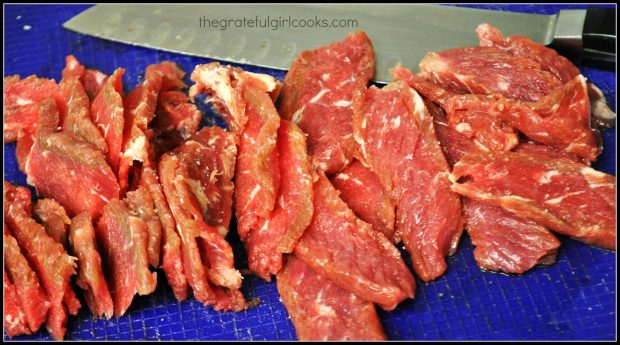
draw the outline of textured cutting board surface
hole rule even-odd
[[[477,340],[539,339],[552,340],[600,339],[613,340],[616,336],[616,254],[559,236],[562,242],[557,263],[549,267],[538,267],[522,276],[511,276],[481,271],[475,264],[469,237],[464,234],[457,253],[450,258],[448,272],[435,282],[425,284],[418,280],[415,300],[407,300],[392,312],[378,311],[388,338],[394,340]],[[219,313],[192,300],[177,303],[161,272],[159,284],[155,294],[136,298],[125,316],[107,321],[94,319],[86,307],[81,308],[78,317],[69,317],[67,340],[296,340],[295,330],[279,297],[275,282],[267,283],[253,276],[245,276],[242,291],[247,299],[259,298],[263,303],[242,313]],[[128,92],[141,82],[146,65],[166,60],[174,61],[189,73],[196,64],[212,61],[204,58],[191,57],[114,43],[63,30],[61,24],[88,7],[83,5],[60,6],[42,5],[33,6],[5,5],[5,45],[4,76],[18,74],[24,77],[31,74],[59,80],[66,54],[74,54],[86,67],[99,69],[109,74],[117,67],[126,67],[125,88]],[[614,72],[582,68],[583,74],[602,89],[615,110],[616,86]],[[593,167],[615,175],[615,154],[616,138],[615,129],[603,131],[605,150]],[[27,178],[17,168],[14,143],[4,146],[4,179],[25,187]],[[559,9],[580,8],[584,6],[536,5],[486,5],[479,8],[548,14],[556,13]],[[240,240],[233,235],[229,239],[234,245],[237,268],[248,268]],[[285,72],[239,65],[251,71],[271,74],[282,81]],[[18,337],[14,340],[50,340],[47,331],[43,329],[34,335]],[[205,114],[205,123],[213,123],[209,114]]]

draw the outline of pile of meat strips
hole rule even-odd
[[[554,232],[603,248],[616,250],[616,178],[589,167],[602,150],[593,125],[614,117],[599,89],[587,81],[567,59],[525,37],[504,37],[495,27],[484,24],[477,29],[481,45],[427,54],[417,75],[398,65],[392,70],[393,82],[384,87],[368,86],[375,70],[372,45],[364,32],[352,33],[343,41],[299,54],[282,84],[271,76],[213,63],[195,66],[189,91],[183,80],[185,73],[170,61],[147,67],[144,81],[126,96],[123,92],[122,67],[109,76],[81,65],[72,55],[67,58],[60,83],[45,78],[11,76],[4,79],[4,141],[17,141],[17,160],[40,199],[33,205],[29,189],[4,182],[4,263],[5,329],[9,336],[34,333],[44,324],[54,339],[64,339],[68,315],[76,315],[81,304],[71,284],[73,278],[93,315],[108,318],[124,315],[136,294],[149,295],[156,289],[157,274],[163,272],[178,301],[192,297],[218,311],[241,311],[250,306],[240,291],[243,277],[235,267],[234,253],[226,239],[234,208],[238,234],[246,249],[250,271],[268,281],[275,275],[279,292],[300,339],[386,339],[374,305],[391,311],[405,299],[414,298],[415,280],[395,245],[402,241],[412,259],[413,272],[425,283],[440,277],[447,269],[446,256],[454,254],[464,228],[472,239],[477,265],[486,270],[521,274],[537,265],[553,263],[560,243]],[[199,127],[202,114],[193,101],[201,93],[225,120],[228,128]]]

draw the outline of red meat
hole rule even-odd
[[[9,204],[8,210],[5,214],[6,221],[21,250],[31,266],[36,272],[51,301],[46,327],[54,339],[59,340],[63,339],[66,332],[67,310],[72,312],[79,303],[72,291],[68,292],[71,288],[69,284],[71,276],[75,274],[75,266],[74,258],[68,255],[62,246],[47,235],[43,227],[35,222],[23,209],[21,205],[9,198],[4,200]],[[13,189],[16,188],[5,182],[5,189]],[[16,192],[5,192],[5,196],[10,195]],[[22,187],[16,189],[22,189],[29,192]]]
[[[415,282],[397,250],[382,233],[373,230],[371,226],[357,218],[344,202],[339,198],[338,193],[325,176],[320,174],[318,180],[314,185],[314,211],[311,223],[295,248],[295,255],[319,274],[341,287],[354,293],[365,300],[377,303],[386,310],[392,310],[404,299],[414,297]]]
[[[3,101],[4,123],[3,131],[5,142],[10,142],[14,141],[25,134],[35,134],[37,125],[37,103],[48,98],[54,98],[59,108],[61,118],[64,114],[62,106],[63,100],[59,93],[58,85],[52,79],[38,78],[33,75],[23,79],[16,75],[4,78],[4,94]]]
[[[283,119],[278,131],[277,146],[281,179],[276,204],[269,217],[260,221],[260,225],[250,233],[246,245],[249,269],[267,281],[271,281],[271,275],[279,272],[282,267],[283,253],[291,253],[311,221],[313,211],[312,196],[312,189],[314,174],[307,155],[305,134],[294,124]]]
[[[37,137],[26,164],[26,170],[28,177],[28,183],[36,187],[39,196],[54,199],[63,206],[69,215],[74,215],[84,212],[89,212],[93,218],[100,216],[102,207],[111,199],[118,197],[119,189],[115,176],[106,162],[102,153],[90,144],[76,138],[70,133],[65,132],[53,133],[58,125],[58,114],[54,102],[49,99],[40,103]],[[48,178],[51,176],[61,176],[64,178]]]
[[[106,142],[96,125],[93,122],[90,112],[90,102],[86,93],[78,78],[74,77],[70,77],[62,79],[59,85],[61,94],[67,106],[67,115],[62,125],[62,129],[73,134],[77,137],[96,146],[97,149],[105,154],[108,150]]]
[[[187,166],[178,156],[171,154],[165,154],[159,161],[159,174],[165,195],[177,225],[177,230],[181,239],[184,270],[189,284],[193,289],[195,298],[205,305],[213,304],[216,310],[240,310],[245,308],[245,300],[239,291],[235,292],[241,285],[241,274],[233,268],[232,250],[223,237],[215,229],[204,224],[198,202],[189,187]],[[209,280],[216,282],[222,286],[233,287],[232,291],[209,285]],[[203,262],[203,255],[206,259],[207,268]]]
[[[59,203],[52,199],[40,199],[36,204],[33,211],[35,220],[42,224],[47,234],[53,238],[57,242],[63,245],[64,248],[67,249],[67,235],[68,229],[71,224],[71,220],[67,215],[66,211]]]
[[[280,125],[280,118],[268,94],[256,88],[246,88],[243,92],[243,99],[246,103],[247,126],[241,135],[235,177],[235,208],[237,219],[238,233],[241,239],[245,240],[251,232],[258,228],[260,221],[268,218],[275,205],[278,191],[279,177],[279,168],[276,138],[278,129]]]
[[[538,264],[551,264],[555,262],[556,254],[561,242],[548,230],[533,221],[521,218],[513,215],[499,207],[493,206],[466,198],[463,202],[463,210],[467,225],[467,231],[476,247],[474,254],[478,266],[487,270],[521,274]]]
[[[152,168],[144,167],[141,174],[141,185],[147,187],[151,195],[157,216],[161,222],[162,228],[161,267],[171,288],[176,299],[180,301],[187,299],[188,295],[188,286],[187,279],[184,273],[181,248],[181,241],[175,230],[176,224],[167,202],[156,173]]]
[[[484,23],[478,26],[476,30],[480,41],[480,46],[495,47],[519,57],[525,57],[538,62],[543,70],[550,72],[565,84],[577,77],[580,73],[579,69],[567,59],[559,54],[554,50],[536,42],[527,37],[521,36],[513,36],[504,38],[501,32],[492,25]],[[590,111],[593,118],[597,120],[600,125],[609,126],[615,122],[615,113],[610,109],[604,96],[600,89],[590,82],[587,86],[590,103]]]
[[[94,315],[100,318],[104,316],[109,319],[113,316],[114,310],[114,305],[103,273],[102,262],[98,249],[95,232],[90,216],[85,212],[73,218],[69,233],[69,241],[73,254],[77,257],[78,263],[78,273],[76,281],[77,285],[83,290],[85,300],[89,308]]]
[[[521,274],[538,264],[552,264],[555,260],[555,255],[560,243],[546,228],[532,221],[517,216],[498,207],[463,198],[463,218],[466,224],[466,229],[476,247],[474,254],[478,266],[488,270],[499,271]],[[481,152],[474,143],[459,133],[449,128],[442,117],[438,116],[434,118],[436,133],[451,167],[467,154]],[[534,147],[531,152],[543,152],[548,149],[556,154],[566,155],[561,151],[537,144],[520,144],[515,150],[526,150],[530,146]]]
[[[340,192],[340,196],[360,219],[372,225],[375,230],[381,232],[395,244],[401,240],[395,238],[394,230],[395,212],[395,206],[388,192],[384,190],[382,185],[376,174],[369,169],[363,166],[359,161],[355,160],[344,170],[338,174],[331,180],[335,188]]]
[[[15,154],[18,164],[20,171],[26,174],[26,166],[29,155],[35,140],[35,136],[31,134],[26,134],[19,138],[17,142],[15,150]]]
[[[354,92],[364,90],[374,72],[374,58],[371,44],[365,33],[357,32],[350,35],[343,41],[330,44],[311,51],[304,51],[297,57],[286,77],[279,101],[279,110],[282,117],[297,124],[308,136],[308,148],[314,164],[329,175],[337,172],[346,167],[353,157],[355,147],[351,122],[352,114],[352,99]]]
[[[167,91],[177,89],[182,89],[187,87],[187,84],[182,81],[182,80],[186,73],[173,62],[169,61],[165,61],[158,64],[154,64],[147,66],[145,74],[145,79],[152,79],[156,78],[155,75],[160,75],[162,79],[161,91]]]
[[[531,139],[545,145],[549,145],[589,160],[595,160],[600,152],[595,136],[590,126],[588,97],[584,78],[579,76],[534,103],[507,99],[500,96],[466,95],[457,95],[415,76],[402,67],[398,67],[392,72],[396,78],[404,80],[426,97],[440,104],[445,110],[450,122],[454,123],[465,117],[462,115],[474,112],[482,112],[495,121],[502,121],[517,129]],[[481,137],[491,134],[482,132],[477,136]],[[465,129],[471,129],[471,125],[467,125]],[[455,116],[455,120],[449,119]]]
[[[551,159],[560,158],[567,158],[581,164],[590,165],[589,161],[578,156],[549,146],[538,144],[531,142],[524,142],[515,147],[513,151],[518,152],[522,152],[531,153],[535,155],[548,155]]]
[[[532,152],[506,152],[501,155],[487,154],[471,154],[464,157],[454,166],[453,179],[457,180],[462,177],[470,177],[466,182],[453,184],[453,190],[472,199],[501,207],[514,214],[534,221],[555,231],[583,242],[609,249],[616,249],[616,207],[615,196],[616,188],[615,177],[595,170],[566,158],[553,158],[546,154],[536,154]]]
[[[229,129],[239,135],[243,133],[245,126],[248,121],[248,117],[246,114],[246,101],[243,91],[246,88],[255,90],[271,94],[272,100],[276,97],[280,88],[280,83],[274,78],[268,75],[248,72],[229,66],[223,66],[216,62],[196,66],[191,76],[191,80],[196,83],[190,87],[189,94],[193,101],[195,96],[201,93],[205,93],[209,96],[208,101],[223,117]]]
[[[373,303],[365,301],[351,292],[340,287],[318,274],[300,260],[290,255],[284,269],[277,277],[277,288],[294,325],[299,340],[387,340]]]
[[[109,77],[104,73],[100,71],[96,70],[87,69],[84,73],[80,79],[88,96],[91,101],[93,101],[106,83]]]
[[[232,180],[234,176],[237,152],[237,136],[218,127],[204,127],[176,150],[186,159],[193,163],[188,165],[190,179],[188,180],[199,203],[201,212],[206,224],[215,228],[223,236],[227,235],[232,213],[234,185]]]
[[[124,68],[119,68],[110,76],[101,90],[93,101],[90,108],[94,123],[96,124],[104,138],[108,147],[107,160],[113,171],[118,171],[119,160],[122,148],[124,124],[123,95],[122,77],[125,72]]]
[[[104,206],[102,215],[97,222],[96,233],[97,242],[101,247],[101,256],[108,270],[108,276],[111,282],[111,292],[114,303],[114,316],[122,316],[131,304],[135,294],[148,295],[155,290],[157,283],[157,273],[149,271],[147,248],[148,235],[146,222],[132,214],[124,202],[114,198]]]
[[[4,275],[3,289],[4,293],[4,329],[9,337],[13,337],[24,334],[31,334],[26,321],[25,315],[21,306],[20,302],[17,297],[17,293],[14,286],[10,281],[5,270]]]
[[[505,51],[491,47],[468,47],[429,53],[420,63],[421,76],[438,84],[464,93],[483,94],[500,94],[505,97],[528,101],[536,101],[549,93],[554,89],[561,86],[562,82],[551,73],[543,70],[539,64],[525,57],[517,57]]]
[[[159,267],[162,231],[162,224],[156,213],[154,203],[148,188],[144,186],[140,186],[134,191],[127,193],[125,201],[129,207],[131,213],[144,221],[147,226],[147,246],[148,260],[150,265],[155,268]]]
[[[364,93],[358,94],[354,100],[354,117],[353,122],[355,137],[360,146],[361,156],[377,175],[385,188],[391,195],[396,205],[396,231],[411,254],[414,268],[423,281],[433,280],[443,274],[447,267],[444,256],[454,254],[462,231],[460,199],[458,195],[450,191],[449,168],[435,135],[432,119],[419,95],[402,81],[397,81],[382,89],[371,87]]]
[[[40,286],[39,279],[28,263],[28,262],[21,252],[17,242],[14,237],[10,235],[7,225],[5,223],[4,236],[4,253],[5,285],[8,283],[13,287],[16,294],[15,306],[20,308],[27,325],[26,329],[28,333],[38,331],[41,325],[46,321],[48,311],[50,307],[50,301],[42,287]],[[13,305],[9,300],[5,290],[5,307]],[[18,323],[20,322],[12,321],[8,324]],[[5,313],[5,323],[7,321]]]
[[[518,143],[518,136],[512,127],[504,123],[501,118],[495,117],[490,114],[484,109],[477,109],[473,110],[463,109],[459,109],[454,111],[447,111],[447,123],[455,130],[470,139],[482,150],[495,152],[502,151],[507,151],[515,147]],[[397,79],[404,80],[412,87],[429,99],[447,109],[450,101],[460,95],[452,90],[443,88],[427,81],[420,77],[413,75],[410,71],[398,65],[392,72],[393,76]]]
[[[125,114],[124,127],[118,174],[119,185],[121,190],[121,195],[124,195],[128,188],[130,167],[134,165],[134,160],[143,164],[149,164],[149,140],[146,134],[149,122],[154,118],[159,93],[161,88],[162,78],[159,74],[154,74],[153,78],[146,78],[144,82],[136,87],[123,101],[123,106]]]

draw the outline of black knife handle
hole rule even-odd
[[[583,50],[582,63],[593,66],[609,69],[615,67],[616,57],[616,8],[592,8],[587,10],[582,36],[583,42]]]

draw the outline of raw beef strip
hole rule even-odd
[[[567,158],[579,163],[589,165],[591,164],[588,160],[581,158],[576,155],[568,153],[546,145],[543,145],[532,142],[524,142],[515,147],[513,151],[517,152],[521,152],[532,153],[536,155],[548,155],[551,159],[558,158]]]
[[[4,329],[9,337],[13,337],[24,334],[30,334],[32,333],[28,327],[24,313],[20,302],[17,297],[17,293],[13,284],[9,280],[5,270],[4,275],[3,289],[4,293]]]
[[[246,240],[250,233],[258,228],[260,221],[268,218],[275,205],[278,191],[279,177],[279,167],[276,137],[280,122],[280,118],[268,94],[256,88],[245,88],[242,93],[246,106],[247,125],[240,139],[239,149],[235,177],[235,207],[238,231],[241,240]]]
[[[381,232],[395,244],[401,240],[395,238],[394,230],[395,210],[395,206],[388,192],[384,190],[383,186],[374,172],[364,166],[359,161],[354,160],[346,169],[336,175],[331,180],[335,188],[340,192],[340,196],[360,219],[372,225],[374,229]]]
[[[181,249],[181,241],[175,230],[176,224],[167,202],[156,173],[152,168],[144,167],[141,176],[141,184],[147,187],[150,192],[157,215],[161,222],[162,228],[161,267],[171,288],[176,299],[180,301],[187,299],[188,295],[188,286],[187,279],[184,272]]]
[[[208,96],[207,100],[223,117],[229,129],[239,135],[243,133],[245,126],[248,121],[248,117],[246,114],[246,100],[242,90],[247,89],[252,89],[270,94],[272,99],[276,98],[281,86],[279,82],[271,76],[264,74],[260,74],[248,72],[229,66],[223,66],[216,62],[200,65],[197,65],[193,72],[190,79],[196,83],[190,87],[189,94],[193,101],[195,96],[201,93],[206,93]]]
[[[225,239],[226,232],[220,231],[206,222],[203,213],[210,207],[216,207],[221,206],[216,204],[209,205],[207,199],[216,199],[212,192],[216,188],[214,171],[219,167],[223,170],[219,173],[222,180],[220,186],[227,185],[232,188],[232,176],[234,169],[234,155],[236,151],[232,137],[228,137],[229,141],[220,143],[219,151],[213,158],[213,152],[209,153],[205,146],[213,146],[206,142],[198,143],[197,141],[191,140],[180,146],[176,151],[180,156],[179,166],[175,173],[177,189],[186,205],[183,211],[175,214],[176,224],[181,224],[186,219],[191,219],[195,222],[187,225],[192,229],[197,230],[200,235],[197,240],[201,252],[205,257],[204,261],[208,268],[207,277],[213,284],[228,288],[239,289],[241,285],[241,275],[234,267],[234,261],[232,249]],[[225,213],[233,213],[229,208]],[[207,134],[207,130],[203,130],[202,134]],[[195,135],[196,140],[202,140]]]
[[[186,73],[173,62],[169,61],[165,61],[158,64],[154,64],[147,66],[145,74],[146,79],[151,79],[155,77],[155,75],[160,75],[162,79],[161,91],[167,91],[177,89],[182,89],[187,87],[187,84],[182,81],[182,80]]]
[[[147,224],[147,246],[148,260],[150,265],[155,268],[159,267],[162,231],[162,224],[156,213],[155,208],[151,194],[146,186],[139,186],[136,190],[127,193],[125,200],[132,214],[142,219]]]
[[[91,219],[88,213],[83,213],[73,218],[69,233],[69,241],[73,254],[78,258],[78,273],[76,281],[77,285],[83,290],[85,300],[91,312],[96,316],[100,318],[104,316],[109,319],[113,316],[114,310],[114,305],[103,272],[101,259],[98,249],[95,232]]]
[[[92,145],[76,138],[70,133],[65,132],[53,133],[58,126],[58,114],[54,102],[50,100],[40,102],[37,136],[26,165],[26,170],[28,177],[28,183],[36,187],[39,196],[53,199],[63,206],[67,212],[71,216],[84,212],[89,212],[93,218],[100,216],[102,207],[111,199],[118,197],[119,189],[115,176],[106,162],[103,154]],[[50,178],[50,176],[60,176],[63,178]]]
[[[506,122],[510,126],[516,128],[532,140],[578,155],[591,161],[596,159],[600,152],[595,135],[590,127],[589,113],[585,78],[580,75],[534,103],[507,99],[501,96],[467,95],[458,95],[415,76],[400,66],[392,71],[395,78],[404,80],[426,97],[441,105],[446,112],[449,122],[457,123],[454,127],[457,131],[466,133],[474,127],[469,124],[460,125],[459,121],[471,112],[480,112],[486,114],[480,120],[489,119]],[[489,133],[481,133],[481,138]],[[505,130],[500,124],[499,129]],[[475,128],[484,128],[477,125]]]
[[[277,287],[281,298],[293,322],[297,336],[301,340],[387,340],[373,303],[364,300],[347,290],[343,289],[315,272],[307,265],[293,256],[289,256],[285,267],[277,277]]]
[[[58,106],[62,107],[63,100],[59,93],[58,85],[52,79],[38,78],[33,75],[23,79],[16,75],[4,78],[4,94],[3,101],[4,125],[3,130],[4,138],[7,143],[14,141],[25,134],[34,134],[37,126],[37,103],[48,98],[54,98]],[[61,116],[65,113],[60,108]]]
[[[488,113],[483,109],[470,110],[464,109],[447,112],[447,122],[453,129],[469,138],[482,150],[495,152],[502,151],[507,151],[515,147],[518,143],[518,136],[512,127],[506,124],[499,118],[495,117]],[[451,99],[458,97],[459,93],[455,92],[451,89],[443,88],[414,75],[410,71],[398,65],[392,72],[394,78],[406,81],[412,87],[429,99],[447,109]]]
[[[159,74],[155,74],[150,78],[146,78],[144,82],[137,86],[123,101],[123,106],[125,114],[124,127],[118,174],[119,185],[121,190],[121,195],[124,195],[128,188],[130,167],[134,165],[134,161],[144,164],[149,164],[149,141],[146,133],[148,128],[148,124],[154,118],[159,93],[161,88],[162,78]]]
[[[453,190],[475,200],[502,207],[508,211],[524,218],[533,220],[555,231],[583,242],[596,245],[608,249],[615,249],[616,233],[616,205],[615,196],[616,188],[615,177],[595,170],[566,158],[553,158],[546,154],[536,154],[532,152],[506,152],[501,155],[487,154],[472,154],[464,156],[454,167],[452,180],[456,181],[462,177],[471,177],[466,182],[453,184]]]
[[[73,77],[63,78],[59,84],[60,92],[67,106],[67,115],[62,125],[63,131],[67,131],[74,134],[75,136],[95,145],[102,153],[107,153],[108,148],[104,138],[97,127],[93,122],[90,113],[90,102],[86,93],[78,78]]]
[[[188,180],[197,199],[206,224],[215,228],[223,237],[227,235],[232,215],[234,184],[232,180],[234,176],[236,162],[238,138],[233,134],[218,127],[204,127],[176,150],[187,160],[191,160],[192,164],[188,165],[190,179]]]
[[[29,331],[36,332],[47,319],[47,313],[50,307],[50,301],[40,284],[39,279],[36,274],[31,268],[27,260],[20,251],[18,244],[14,237],[9,234],[6,224],[5,225],[4,236],[3,240],[4,246],[4,253],[5,285],[8,281],[15,289],[17,304],[23,312]],[[4,306],[11,305],[5,301]],[[11,278],[9,282],[7,278]]]
[[[528,101],[536,101],[556,88],[562,86],[562,82],[549,72],[541,70],[541,65],[528,58],[515,56],[498,48],[488,47],[468,47],[447,50],[439,52],[430,52],[420,63],[421,76],[438,84],[464,93],[483,94],[500,94],[505,97]]]
[[[476,247],[474,254],[478,266],[489,270],[520,274],[530,269],[537,264],[552,264],[555,260],[555,255],[560,243],[548,229],[530,220],[525,219],[504,210],[499,207],[481,203],[467,198],[463,198],[463,218],[466,224],[466,229]],[[467,154],[480,152],[474,143],[459,133],[449,128],[442,116],[435,116],[434,120],[436,133],[449,163],[452,166]],[[536,144],[528,144],[534,146],[543,146]],[[517,150],[523,145],[517,146]]]
[[[31,134],[26,134],[19,138],[16,145],[15,154],[18,164],[19,170],[26,174],[26,166],[29,155],[33,145],[34,145],[35,136]]]
[[[539,63],[542,69],[551,72],[565,84],[579,75],[581,75],[579,69],[566,58],[558,54],[555,50],[546,47],[524,36],[519,36],[503,37],[502,33],[495,27],[489,24],[483,23],[478,26],[476,30],[480,41],[480,45],[486,47],[495,47],[508,52],[516,56],[529,58]],[[592,83],[588,83],[588,91],[590,103],[590,109],[592,116],[600,125],[607,126],[611,126],[615,121],[616,115],[609,107],[605,98],[601,90]]]
[[[426,282],[432,280],[443,274],[448,267],[444,257],[455,253],[462,230],[460,196],[450,191],[449,168],[434,132],[433,120],[419,95],[402,81],[397,81],[381,89],[372,87],[354,98],[354,118],[353,122],[355,137],[360,146],[361,156],[377,175],[385,189],[389,191],[396,205],[396,231],[411,254],[414,268],[419,277]]]
[[[96,231],[97,242],[101,248],[101,256],[108,271],[108,276],[111,282],[110,288],[114,303],[114,316],[122,316],[131,304],[135,294],[148,295],[155,290],[157,283],[157,273],[149,270],[147,249],[148,235],[146,222],[132,214],[124,202],[114,198],[104,206],[102,215],[97,222]]]
[[[372,229],[372,226],[356,217],[344,202],[340,199],[336,190],[324,175],[320,174],[314,185],[314,211],[311,223],[295,248],[295,255],[319,274],[330,280],[341,288],[349,290],[364,299],[379,304],[384,310],[392,310],[405,298],[414,298],[415,282],[398,251],[383,234]]]
[[[108,147],[107,159],[109,164],[113,171],[118,171],[119,160],[122,148],[123,134],[125,120],[124,119],[123,94],[122,77],[125,72],[124,68],[118,68],[108,79],[96,98],[92,102],[90,110],[94,121],[104,138]]]
[[[63,79],[78,78],[88,98],[89,102],[94,100],[99,92],[103,87],[108,78],[108,76],[97,70],[86,69],[73,55],[68,55],[66,58],[66,67],[63,69],[62,74]]]
[[[75,258],[68,255],[62,246],[47,235],[43,227],[37,223],[17,204],[13,204],[13,200],[4,200],[9,203],[8,210],[5,214],[5,219],[12,233],[29,263],[36,272],[49,298],[51,303],[46,325],[48,330],[54,339],[59,340],[63,339],[66,332],[67,310],[75,312],[75,307],[80,305],[74,294],[67,291],[72,289],[69,283],[71,278],[75,273]],[[5,182],[5,188],[13,189],[16,188]],[[16,189],[26,189],[21,186]],[[5,192],[5,196],[12,193]],[[67,299],[67,295],[74,298]]]
[[[514,216],[501,208],[465,198],[463,202],[463,210],[467,225],[467,231],[476,247],[474,254],[478,266],[487,270],[521,274],[538,264],[550,264],[555,262],[556,254],[561,242],[544,227],[533,221]]]
[[[68,229],[71,224],[71,220],[67,215],[65,210],[59,203],[52,199],[40,199],[33,208],[34,217],[39,223],[43,225],[48,235],[52,237],[57,242],[63,245],[64,248],[67,249],[67,235]]]
[[[177,147],[195,133],[199,126],[202,114],[198,109],[195,104],[189,102],[189,98],[185,93],[178,91],[165,91],[160,93],[155,117],[151,125],[151,130],[155,136],[150,145],[150,156],[153,161],[159,158],[163,153],[171,151]]]
[[[279,111],[282,117],[297,124],[308,136],[309,153],[313,158],[314,164],[327,174],[331,175],[345,168],[354,156],[355,144],[352,133],[352,99],[354,92],[364,90],[374,73],[374,53],[370,42],[366,34],[360,31],[349,35],[345,40],[321,47],[315,50],[302,52],[294,62],[285,79],[279,102]]]
[[[213,228],[205,224],[202,218],[200,208],[188,182],[188,176],[187,167],[179,156],[171,154],[165,154],[159,161],[159,176],[162,182],[163,190],[177,225],[176,227],[181,239],[184,268],[189,285],[193,288],[195,298],[204,305],[214,304],[215,310],[241,310],[245,308],[245,300],[238,290],[242,278],[239,272],[235,270],[232,250],[223,237]],[[221,286],[233,287],[229,290],[210,285],[209,280],[217,282]],[[202,262],[204,253],[207,266]],[[199,250],[203,248],[203,253]]]
[[[248,264],[251,271],[257,274],[267,281],[271,281],[271,275],[279,272],[282,267],[282,253],[291,253],[311,221],[313,211],[312,192],[314,175],[306,149],[306,139],[304,133],[292,122],[282,120],[278,131],[277,146],[281,178],[277,200],[274,209],[268,218],[261,219],[259,227],[250,233],[246,244],[248,256]]]

